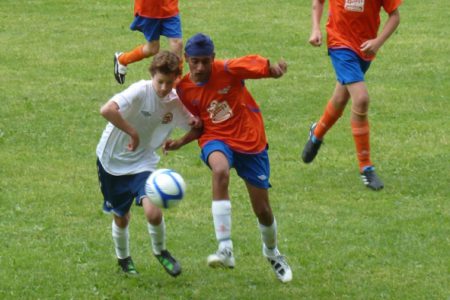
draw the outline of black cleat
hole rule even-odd
[[[114,56],[114,73],[116,81],[120,84],[124,84],[125,80],[125,76],[127,71],[127,67],[124,65],[120,64],[119,60],[119,56],[124,53],[120,52],[116,52]]]
[[[309,163],[313,161],[317,154],[319,150],[322,143],[322,141],[317,139],[314,143],[313,140],[313,134],[314,130],[317,125],[317,123],[313,123],[310,128],[309,134],[309,138],[303,150],[302,155],[302,159],[305,163]]]
[[[373,167],[368,167],[370,168],[365,169],[360,175],[365,186],[375,191],[383,189],[384,185],[383,183],[378,176],[377,176]]]
[[[132,260],[131,257],[129,257],[122,259],[118,259],[118,265],[121,267],[122,271],[128,275],[137,275],[139,274],[136,269]]]
[[[180,265],[175,258],[171,256],[171,254],[166,250],[162,250],[160,255],[155,255],[155,256],[164,268],[166,272],[170,274],[171,276],[175,277],[181,274],[181,267]]]

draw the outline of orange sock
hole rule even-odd
[[[369,136],[370,132],[369,123],[367,119],[363,121],[357,121],[353,120],[351,121],[352,133],[354,138],[360,170],[362,171],[364,167],[372,166],[372,162],[370,160],[370,147]]]
[[[322,140],[327,131],[329,130],[340,117],[342,114],[345,107],[341,109],[339,109],[335,108],[331,100],[327,103],[327,105],[324,112],[317,125],[314,131],[314,135],[317,139]]]
[[[120,64],[125,65],[125,66],[129,64],[134,62],[139,61],[145,58],[143,53],[143,49],[144,45],[141,45],[128,52],[124,52],[123,54],[119,56],[119,60]]]

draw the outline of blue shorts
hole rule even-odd
[[[148,42],[159,40],[161,35],[170,38],[182,38],[182,34],[181,21],[179,14],[173,17],[161,19],[141,17],[142,16],[137,15],[131,25],[130,24],[130,29],[134,31],[136,30],[142,32]]]
[[[260,188],[267,189],[271,186],[269,182],[270,172],[270,166],[267,148],[261,152],[256,154],[247,154],[234,151],[226,144],[224,142],[217,140],[212,140],[202,147],[201,158],[208,167],[208,158],[211,153],[215,151],[220,151],[227,157],[230,167],[235,169],[239,177],[240,177],[252,185]]]
[[[132,175],[114,176],[105,171],[99,160],[97,159],[98,176],[100,184],[100,188],[104,198],[103,211],[107,213],[113,213],[122,218],[130,209],[134,198],[137,205],[142,205],[141,200],[145,195],[145,183],[151,172],[144,172]]]
[[[364,81],[364,76],[366,72],[369,68],[371,63],[370,61],[366,61],[362,59],[353,51],[349,49],[345,48],[339,48],[337,49],[328,49],[329,54],[335,71],[338,82],[344,85]]]

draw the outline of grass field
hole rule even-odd
[[[167,276],[152,256],[142,211],[134,206],[131,227],[131,251],[141,276],[127,279],[118,273],[110,232],[111,218],[101,212],[102,198],[97,185],[95,148],[105,124],[98,111],[101,105],[122,88],[113,78],[113,53],[118,50],[129,50],[143,41],[142,36],[127,29],[132,18],[132,1],[2,0],[0,4],[0,223],[0,299],[450,299],[450,122],[449,11],[442,1],[405,1],[401,8],[401,23],[398,30],[381,50],[367,77],[371,101],[372,154],[379,173],[387,185],[382,192],[371,192],[360,183],[347,111],[327,136],[325,145],[314,163],[305,166],[298,157],[306,140],[309,124],[320,116],[334,85],[334,76],[325,48],[315,49],[307,44],[310,27],[310,0],[180,1],[185,38],[201,31],[212,36],[218,58],[234,57],[257,52],[274,60],[284,56],[289,65],[289,71],[283,79],[251,81],[247,84],[263,110],[271,148],[272,178],[271,201],[279,226],[279,248],[288,258],[294,273],[294,281],[285,285],[278,282],[261,254],[259,231],[242,182],[233,174],[231,185],[233,209],[233,235],[237,264],[235,270],[213,270],[206,267],[205,258],[216,249],[210,207],[210,174],[198,157],[199,150],[195,143],[162,159],[160,167],[171,167],[182,173],[188,184],[187,196],[178,209],[166,212],[168,247],[181,261],[184,273],[176,279]],[[131,65],[125,86],[147,76],[147,61]]]

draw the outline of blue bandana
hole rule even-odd
[[[214,51],[214,46],[213,42],[210,37],[206,35],[201,33],[197,33],[188,40],[185,47],[185,52],[188,56],[192,57],[209,56],[213,55]]]

